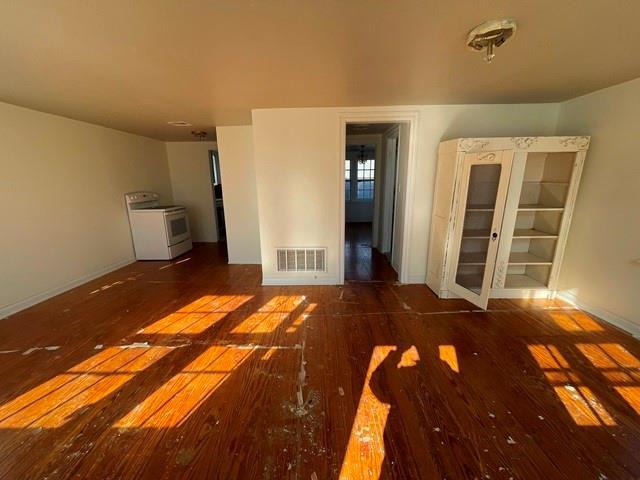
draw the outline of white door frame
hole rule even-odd
[[[409,142],[407,155],[406,176],[404,183],[397,185],[405,190],[403,224],[401,267],[398,276],[400,283],[409,283],[409,251],[411,235],[417,153],[419,112],[414,109],[375,108],[369,109],[363,108],[357,110],[342,112],[339,116],[339,122],[340,148],[336,158],[339,163],[338,185],[340,208],[338,231],[339,231],[339,284],[344,284],[344,269],[345,223],[344,158],[346,147],[346,124],[351,123],[400,123],[407,124],[409,128]]]

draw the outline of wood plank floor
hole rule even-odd
[[[346,223],[345,228],[345,280],[350,281],[354,280],[365,281],[380,280],[389,281],[393,281],[397,280],[397,274],[390,264],[386,257],[376,249],[372,248],[372,223],[359,222],[357,223]]]
[[[291,479],[459,479],[617,479],[640,478],[640,346],[635,339],[559,302],[492,301],[488,312],[479,312],[463,300],[438,300],[424,285],[401,286],[392,281],[348,283],[344,286],[290,287],[261,287],[259,266],[228,266],[217,246],[200,246],[174,262],[138,262],[0,322],[0,478]]]

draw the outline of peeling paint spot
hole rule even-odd
[[[47,346],[43,348],[48,351],[55,351],[59,349],[61,347],[59,346]]]
[[[104,345],[102,344],[97,344],[94,348],[94,350],[99,350],[103,349]]]
[[[516,441],[510,436],[508,436],[506,440],[508,444],[512,445],[516,444]]]

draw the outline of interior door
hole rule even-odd
[[[449,290],[483,309],[487,308],[501,231],[501,227],[513,156],[512,150],[466,154],[463,161],[461,180],[457,190],[458,200],[454,226],[452,262],[448,277],[448,286]]]

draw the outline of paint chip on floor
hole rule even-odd
[[[516,444],[516,441],[510,436],[508,436],[506,440],[508,444],[512,445]]]
[[[24,355],[28,355],[34,352],[43,349],[40,347],[33,347],[26,350],[21,354]]]
[[[134,342],[130,344],[126,345],[122,345],[118,347],[124,349],[143,348],[150,348],[150,344],[146,341],[144,342]]]

